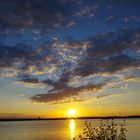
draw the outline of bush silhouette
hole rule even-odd
[[[91,123],[86,121],[85,124],[85,128],[83,130],[83,134],[81,135],[79,135],[79,140],[127,140],[126,135],[127,134],[125,134],[127,130],[125,128],[125,121],[123,121],[123,123],[119,125],[117,124],[112,120],[110,121],[105,122],[107,123],[103,123],[103,121],[101,121],[99,126],[95,127],[93,127]],[[76,140],[76,138],[72,139],[75,140]]]

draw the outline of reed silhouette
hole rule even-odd
[[[126,131],[125,125],[125,121],[124,121],[119,125],[112,120],[111,121],[107,120],[108,121],[104,122],[101,120],[100,125],[96,127],[92,127],[94,126],[89,122],[86,121],[85,124],[85,129],[84,127],[83,132],[81,135],[80,134],[78,139],[74,138],[72,139],[75,140],[79,140],[77,139],[82,140],[127,140],[126,133],[127,129]]]

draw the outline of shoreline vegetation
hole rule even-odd
[[[58,118],[40,118],[42,117],[34,118],[15,118],[17,117],[9,118],[0,118],[0,121],[31,121],[46,120],[62,120],[77,119],[123,119],[136,118],[140,118],[140,115],[131,115],[129,116],[102,116],[88,117],[72,117]]]
[[[117,123],[113,120],[108,121],[108,120],[105,122],[104,123],[101,119],[100,124],[100,125],[96,127],[91,123],[86,121],[85,124],[85,128],[83,129],[83,133],[77,137],[80,139],[78,139],[75,137],[74,136],[73,140],[127,140],[126,134],[127,130],[125,127],[126,126],[125,124],[125,120],[120,124]]]

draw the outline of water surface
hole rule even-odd
[[[79,134],[81,134],[86,120],[80,120],[77,119],[73,120],[51,120],[31,121],[18,121],[4,122],[0,122],[0,140],[70,140],[74,137],[78,137]],[[140,119],[126,119],[126,129],[128,130],[127,135],[128,140],[140,140]],[[98,126],[100,122],[100,120],[91,119],[87,121],[94,123],[93,124],[94,126]],[[123,120],[119,119],[115,121],[118,123],[122,123],[122,121]]]

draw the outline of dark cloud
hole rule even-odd
[[[17,75],[17,79],[18,79],[16,83],[16,84],[21,85],[27,88],[39,88],[44,89],[48,86],[44,84],[42,82],[41,84],[39,77],[31,76],[32,75],[20,74],[22,75]]]
[[[139,59],[136,59],[132,57],[130,57],[126,55],[119,55],[117,56],[110,57],[107,59],[99,59],[93,58],[93,60],[90,56],[90,58],[86,58],[86,60],[80,63],[79,67],[76,68],[75,71],[77,75],[82,76],[88,76],[92,74],[102,74],[106,73],[110,74],[120,71],[124,70],[128,70],[130,68],[135,68],[140,66],[140,62]]]
[[[18,44],[15,46],[6,46],[1,44],[0,47],[0,68],[5,67],[16,67],[17,64],[21,62],[25,60],[23,59],[29,60],[31,59],[33,55],[32,50],[31,48],[24,44]]]
[[[51,44],[49,43],[45,43],[44,45],[38,48],[35,48],[29,45],[23,44],[18,44],[14,46],[10,46],[2,45],[1,43],[0,48],[0,69],[7,68],[12,68],[16,69],[20,72],[26,72],[26,70],[29,71],[32,69],[37,69],[41,71],[42,66],[45,62],[46,66],[48,61],[49,63],[50,61],[56,63],[53,61],[57,60],[53,57],[53,53],[50,48],[51,46]]]
[[[30,99],[35,102],[54,103],[81,102],[86,100],[86,97],[96,97],[99,99],[107,96],[111,96],[114,94],[93,94],[102,90],[102,88],[118,88],[121,82],[126,85],[129,82],[139,82],[139,77],[127,77],[128,75],[122,74],[122,72],[129,73],[128,70],[137,69],[140,67],[140,31],[139,26],[140,18],[139,11],[140,0],[0,0],[0,77],[8,78],[16,80],[16,83],[28,88],[34,88],[35,91],[39,88],[40,93],[31,95]],[[121,77],[113,76],[121,73]]]
[[[60,102],[65,100],[69,98],[73,98],[84,95],[84,91],[97,92],[111,81],[101,82],[87,82],[87,84],[82,84],[79,86],[77,82],[76,85],[70,86],[69,84],[70,80],[77,76],[86,77],[90,75],[103,74],[113,74],[117,72],[139,67],[140,63],[139,46],[140,34],[139,30],[127,29],[121,29],[114,32],[108,32],[99,34],[90,38],[77,41],[68,41],[60,43],[52,42],[47,42],[36,48],[28,45],[23,44],[19,44],[12,46],[0,45],[0,69],[6,68],[9,69],[14,69],[18,71],[17,78],[18,82],[35,87],[40,86],[44,88],[44,85],[53,87],[47,89],[45,93],[32,96],[31,100],[38,102],[53,102],[57,101]],[[42,78],[40,77],[41,73],[43,75]]]
[[[139,5],[139,1],[135,0],[136,1],[128,0],[118,0],[120,1],[112,0],[103,1],[99,0],[86,0],[88,1],[82,0],[76,0],[78,1],[70,0],[29,0],[21,0],[23,1],[15,0],[10,1],[8,0],[1,0],[0,3],[0,31],[6,33],[10,31],[11,31],[13,35],[13,31],[23,31],[27,29],[31,29],[35,32],[41,32],[56,31],[56,29],[60,29],[67,28],[74,26],[77,23],[81,22],[79,18],[90,18],[93,20],[98,10],[100,15],[96,15],[101,17],[100,12],[103,13],[103,19],[104,17],[104,13],[106,13],[106,8],[104,7],[109,7],[109,6],[117,9],[121,6],[130,8],[132,4],[134,8],[135,7]],[[137,20],[139,16],[127,16],[129,17],[125,17],[125,21],[132,20]],[[106,20],[109,21],[113,21],[114,17],[109,14],[105,15],[107,16]]]
[[[106,62],[105,65],[106,63],[105,68],[106,66],[106,72],[112,73],[123,70],[130,68],[134,68],[132,67],[136,68],[136,67],[140,66],[140,62],[139,59],[135,59],[126,55],[120,55],[118,56],[109,58]]]
[[[115,54],[120,53],[124,50],[128,48],[130,43],[132,43],[135,39],[135,34],[136,34],[140,31],[136,31],[129,29],[121,29],[123,30],[119,30],[115,32],[109,32],[100,34],[95,37],[89,39],[89,40],[91,43],[91,47],[89,47],[89,49],[87,49],[88,56],[89,55],[93,57],[104,57]]]
[[[54,92],[58,90],[62,90],[66,88],[67,88],[67,84],[69,81],[70,77],[70,73],[68,72],[63,72],[58,81],[54,81],[47,79],[43,81],[42,82],[42,83],[53,86],[52,92],[53,90]]]
[[[26,83],[30,83],[34,84],[39,83],[39,79],[37,78],[26,75],[20,75],[19,77],[18,75],[19,81],[20,82]]]
[[[140,66],[140,64],[139,57],[135,58],[135,56],[136,50],[138,50],[139,47],[138,46],[139,34],[138,36],[139,31],[129,30],[120,30],[116,32],[114,32],[104,33],[97,36],[89,39],[90,45],[88,49],[87,50],[87,56],[84,61],[80,62],[79,65],[75,70],[76,74],[79,75],[83,76],[87,76],[91,74],[104,73],[112,73],[134,67],[134,68]],[[127,53],[128,50],[133,52],[134,54],[133,56],[128,56],[131,54]],[[136,49],[135,51],[134,48]]]
[[[62,0],[46,0],[48,1],[42,0],[29,0],[31,1],[25,0],[20,1],[18,0],[11,0],[13,1],[5,0],[1,0],[0,3],[0,29],[3,30],[7,29],[9,30],[13,28],[19,29],[36,28],[41,30],[42,29],[48,29],[46,30],[56,29],[64,26],[68,26],[66,25],[73,20],[71,18],[70,20],[71,10],[70,12],[71,5],[70,7],[71,2],[65,1],[67,2],[62,2]]]
[[[31,96],[31,100],[38,102],[50,102],[63,100],[69,98],[75,97],[79,95],[80,95],[81,92],[86,91],[96,92],[102,88],[105,84],[104,83],[102,84],[88,85],[80,87],[75,88],[69,87],[65,87],[64,89],[52,92],[51,92],[44,94],[38,94],[32,97]]]

